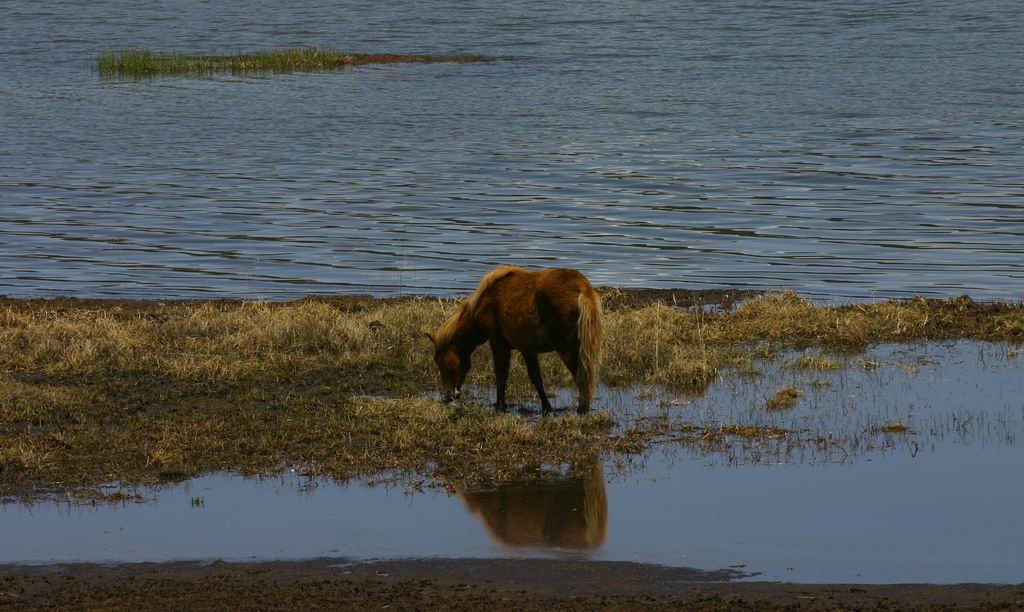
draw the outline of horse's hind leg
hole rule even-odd
[[[552,411],[552,407],[547,397],[544,387],[537,354],[533,353],[522,353],[524,360],[526,364],[529,377],[538,393],[542,406],[542,411],[547,412]]]
[[[578,350],[561,350],[557,352],[569,371],[574,381],[577,381],[577,376],[579,369],[579,357]],[[580,389],[579,398],[579,404],[577,410],[578,414],[583,414],[589,411],[589,406],[584,399],[585,395],[582,389]]]
[[[495,409],[502,411],[507,410],[506,399],[506,392],[511,356],[511,348],[506,344],[492,341],[490,344],[494,366],[496,383],[496,400]]]

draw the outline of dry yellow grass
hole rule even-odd
[[[897,434],[901,434],[910,432],[910,427],[904,423],[900,422],[892,422],[876,427],[877,431],[882,433]]]
[[[109,306],[94,302],[9,302],[0,304],[0,369],[17,375],[32,373],[59,378],[82,376],[153,376],[180,381],[221,383],[237,381],[299,379],[310,376],[345,375],[336,384],[379,390],[431,388],[435,376],[429,344],[421,332],[435,328],[455,307],[452,300],[334,301],[312,299],[280,304],[215,302],[173,303],[166,306]],[[979,305],[965,298],[948,301],[919,300],[844,307],[816,306],[791,292],[755,298],[733,311],[713,314],[675,309],[660,303],[606,312],[603,381],[611,385],[652,384],[699,389],[715,378],[723,367],[743,367],[766,346],[861,348],[873,342],[966,337],[989,340],[1024,340],[1024,309],[1015,305]],[[487,350],[476,353],[475,383],[488,384]],[[796,361],[798,367],[833,368],[835,361],[807,356]],[[556,359],[548,359],[548,376],[569,383]]]
[[[665,432],[657,422],[619,423],[616,430],[607,414],[543,421],[540,425],[478,407],[442,405],[423,396],[437,385],[430,343],[421,332],[436,328],[455,308],[453,300],[332,298],[281,303],[185,302],[166,304],[62,300],[0,300],[0,492],[31,484],[92,483],[118,478],[134,481],[182,477],[216,469],[271,470],[286,464],[345,477],[400,469],[454,482],[483,478],[503,478],[542,463],[561,464],[593,452],[637,452]],[[817,306],[791,293],[761,296],[730,310],[715,312],[682,309],[660,302],[630,302],[608,292],[603,382],[615,386],[654,385],[697,394],[725,372],[755,372],[755,360],[775,357],[781,348],[857,349],[875,342],[959,338],[1018,341],[1024,338],[1024,307],[1004,304],[981,305],[964,298],[946,301],[922,300],[839,307]],[[470,384],[488,388],[493,382],[487,350],[477,352]],[[568,386],[571,380],[556,357],[542,359],[548,384]],[[534,401],[524,370],[516,359],[510,392]]]
[[[805,354],[790,360],[783,364],[787,368],[793,369],[817,371],[827,371],[836,370],[842,368],[842,364],[838,361],[827,356]]]
[[[803,394],[800,390],[794,387],[786,385],[779,389],[772,395],[766,398],[765,402],[767,410],[787,410],[796,406]]]

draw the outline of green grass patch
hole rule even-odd
[[[253,73],[322,72],[369,64],[422,63],[455,62],[460,63],[489,61],[494,58],[481,55],[376,54],[354,53],[328,48],[291,48],[230,55],[213,55],[182,53],[159,53],[148,50],[121,50],[104,52],[99,56],[96,66],[99,73],[104,76],[140,77],[162,75],[208,75],[216,73],[242,74]]]

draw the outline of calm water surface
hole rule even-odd
[[[447,292],[468,290],[481,272],[498,263],[578,266],[599,283],[627,286],[712,286],[789,287],[820,297],[856,299],[915,293],[1018,299],[1024,277],[1024,13],[1015,2],[750,1],[341,3],[209,2],[173,0],[157,3],[5,0],[0,9],[0,293],[19,296],[56,295],[166,297],[234,296],[280,298],[327,292]],[[372,52],[477,52],[504,58],[488,64],[367,67],[339,73],[104,81],[91,68],[99,51],[129,47],[210,52],[246,51],[291,45],[322,45]]]
[[[531,556],[623,560],[706,569],[740,566],[760,579],[808,582],[1024,582],[1024,537],[1019,510],[1024,504],[1020,467],[1024,462],[1024,379],[1018,359],[1007,358],[1005,347],[964,342],[953,346],[883,347],[872,352],[869,369],[854,361],[843,371],[825,374],[771,369],[760,382],[717,382],[704,398],[633,398],[604,391],[601,406],[616,413],[668,414],[699,423],[754,423],[781,426],[826,442],[801,445],[768,444],[707,454],[701,447],[671,446],[624,466],[596,462],[580,470],[582,475],[540,485],[405,494],[402,489],[311,482],[293,474],[261,481],[213,474],[180,486],[147,492],[148,503],[92,507],[49,502],[35,505],[0,504],[0,562],[21,562],[299,559],[324,556],[350,559]],[[800,387],[808,394],[793,411],[767,413],[763,397],[783,383]],[[910,425],[914,433],[896,436],[872,433],[873,427],[896,421]]]

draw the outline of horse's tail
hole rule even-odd
[[[578,320],[577,324],[579,340],[578,366],[575,382],[579,392],[579,405],[580,411],[586,411],[589,407],[595,393],[598,374],[601,362],[602,342],[602,322],[603,318],[601,302],[599,297],[592,287],[587,286],[578,296]]]

